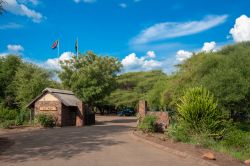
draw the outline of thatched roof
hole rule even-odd
[[[29,107],[33,106],[34,103],[44,95],[44,94],[49,93],[56,97],[59,100],[66,106],[77,106],[77,102],[78,103],[82,101],[76,97],[72,91],[56,89],[51,88],[48,88],[44,89],[40,95],[36,97],[33,101],[28,104],[27,107]]]

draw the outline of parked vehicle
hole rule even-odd
[[[124,110],[118,112],[117,115],[120,116],[131,116],[135,115],[135,111],[133,109],[127,108],[126,109],[122,109]]]

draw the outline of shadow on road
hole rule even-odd
[[[0,155],[0,161],[11,162],[16,162],[25,161],[30,159],[35,160],[40,158],[47,159],[61,158],[68,159],[74,156],[83,152],[85,153],[89,153],[102,150],[103,147],[115,145],[119,144],[123,144],[124,142],[116,140],[112,136],[112,134],[117,133],[127,132],[132,126],[128,124],[133,122],[127,119],[124,120],[118,120],[119,123],[129,123],[127,124],[117,124],[101,125],[82,127],[70,127],[49,129],[45,129],[34,131],[25,132],[13,134],[9,134],[8,137],[15,141],[15,145],[11,146],[12,144],[8,146],[2,147],[1,152],[3,148],[5,148],[4,152]]]

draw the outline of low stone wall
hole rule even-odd
[[[147,104],[147,102],[143,100],[139,102],[138,115],[138,121],[137,123],[139,123],[139,121],[143,119],[146,115],[153,115],[157,117],[156,126],[157,124],[157,130],[160,132],[164,132],[167,127],[169,126],[170,120],[168,112],[159,111],[159,112],[152,111],[148,111]]]
[[[157,125],[157,130],[160,132],[164,132],[165,130],[169,125],[170,119],[169,121],[169,116],[168,112],[164,112],[160,111],[161,112],[154,112],[150,111],[145,115],[153,115],[157,117],[157,123],[156,121]]]

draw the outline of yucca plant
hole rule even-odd
[[[222,112],[218,108],[217,100],[215,99],[214,95],[209,92],[209,91],[202,87],[196,87],[194,88],[188,89],[184,94],[184,96],[179,100],[181,101],[177,104],[178,116],[178,120],[179,122],[184,124],[189,130],[198,133],[206,133],[210,136],[216,138],[221,138],[225,130],[224,122],[225,122]]]

